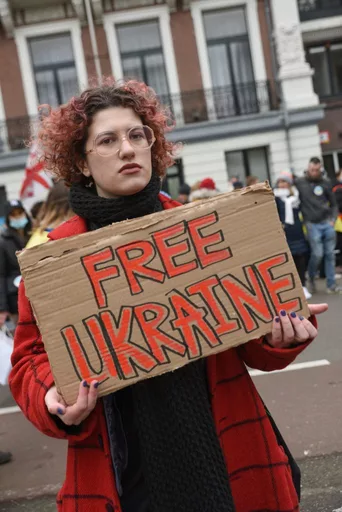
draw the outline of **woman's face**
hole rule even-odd
[[[152,169],[151,148],[146,149],[133,147],[126,137],[127,131],[131,128],[144,125],[139,117],[131,108],[117,107],[111,107],[100,111],[95,114],[89,132],[85,147],[87,154],[83,174],[87,177],[93,177],[98,195],[102,197],[109,198],[132,195],[144,189],[151,179]],[[112,145],[114,140],[118,141],[118,151],[114,151],[110,156],[103,156],[92,150],[98,148],[101,154],[101,145],[107,149]],[[93,142],[97,140],[96,146]]]
[[[289,183],[284,180],[280,180],[282,179],[278,180],[277,187],[278,188],[290,190],[291,187]]]

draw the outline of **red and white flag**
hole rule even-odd
[[[53,181],[51,175],[44,170],[44,164],[39,161],[39,157],[36,146],[32,145],[27,160],[25,171],[25,175],[20,192],[20,198],[26,211],[29,212],[35,203],[46,200],[48,194],[50,189],[53,185]]]

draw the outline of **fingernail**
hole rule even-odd
[[[97,389],[99,385],[99,382],[97,382],[94,384],[94,388]]]
[[[291,315],[292,318],[296,318],[297,316],[295,312],[292,312]]]
[[[286,311],[285,310],[281,310],[280,312],[281,316],[285,317],[286,315]]]
[[[83,387],[89,387],[88,383],[86,382],[88,381],[84,381],[83,383]]]
[[[64,414],[64,410],[62,408],[58,408],[57,410],[58,414],[63,415]]]
[[[305,317],[301,316],[298,318],[302,321],[305,319],[303,318]]]
[[[280,322],[280,318],[279,317],[275,317],[275,322],[278,323]]]

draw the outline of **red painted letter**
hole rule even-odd
[[[190,295],[199,294],[201,298],[205,303],[217,323],[215,330],[218,335],[223,335],[235,331],[239,329],[239,323],[235,320],[228,321],[226,315],[222,313],[222,309],[226,313],[224,308],[214,290],[218,286],[222,287],[216,276],[212,276],[202,281],[189,286],[185,291]]]
[[[157,366],[157,362],[149,352],[141,347],[135,344],[130,340],[132,328],[132,323],[133,319],[132,308],[128,307],[123,307],[120,314],[118,322],[116,322],[114,315],[108,311],[100,313],[101,320],[108,334],[110,342],[113,348],[121,373],[120,378],[125,379],[133,378],[138,376],[137,367],[147,373]]]
[[[154,247],[151,242],[145,241],[138,241],[118,248],[116,252],[125,272],[130,289],[132,295],[142,293],[143,289],[137,278],[139,276],[161,283],[163,283],[165,278],[165,274],[158,270],[147,267],[147,264],[151,262],[155,257],[156,253]]]
[[[251,332],[259,327],[257,321],[256,323],[255,317],[260,318],[263,322],[267,323],[272,321],[272,315],[269,308],[266,295],[264,294],[253,269],[250,265],[244,269],[250,288],[249,288],[235,277],[231,275],[225,276],[220,280],[223,288],[231,301],[234,308],[240,317],[246,332]]]
[[[107,280],[115,278],[119,276],[119,271],[117,265],[111,265],[98,270],[97,266],[102,263],[106,263],[114,260],[114,255],[111,247],[107,247],[92,254],[82,257],[81,260],[83,266],[92,286],[95,297],[99,308],[107,307],[107,297],[102,283]]]
[[[186,346],[174,338],[166,334],[160,327],[169,316],[168,308],[164,305],[155,303],[148,303],[133,308],[142,333],[146,341],[150,348],[153,355],[158,361],[161,364],[170,362],[169,358],[166,352],[168,350],[183,357],[186,352]]]
[[[67,349],[74,369],[80,381],[83,379],[89,381],[94,378],[99,379],[100,382],[108,379],[108,374],[102,373],[103,369],[102,355],[96,349],[93,338],[91,339],[98,356],[100,367],[99,371],[96,371],[90,363],[89,360],[86,356],[86,352],[74,326],[70,325],[65,327],[61,330],[61,334]]]
[[[265,285],[265,287],[270,297],[275,309],[276,315],[282,308],[289,312],[298,311],[301,307],[301,303],[299,297],[286,302],[282,302],[279,296],[281,292],[293,290],[295,286],[294,277],[290,274],[284,275],[278,278],[274,278],[272,274],[272,269],[288,262],[288,258],[286,252],[264,261],[254,264]]]
[[[173,329],[178,329],[182,335],[183,341],[188,346],[188,355],[189,359],[195,358],[202,355],[202,350],[200,342],[200,337],[212,348],[219,346],[221,343],[216,334],[205,319],[206,313],[202,308],[197,308],[191,301],[174,290],[169,299],[174,311],[176,319],[171,322]]]
[[[218,244],[224,241],[224,239],[222,231],[218,231],[209,235],[202,235],[202,229],[218,222],[218,216],[215,212],[205,216],[191,220],[188,224],[193,244],[200,263],[203,268],[221,261],[229,259],[232,255],[231,249],[229,248],[218,250],[209,251],[209,248]]]
[[[189,262],[177,265],[175,259],[177,257],[191,252],[191,248],[188,239],[171,244],[170,240],[186,232],[185,223],[184,221],[157,232],[153,233],[153,238],[161,259],[163,261],[164,267],[169,278],[190,272],[198,267],[197,261],[193,260]]]

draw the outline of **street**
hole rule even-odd
[[[342,416],[341,400],[342,388],[342,362],[340,316],[342,300],[342,296],[328,296],[322,293],[314,297],[315,302],[329,301],[329,311],[319,319],[320,336],[298,359],[295,363],[314,362],[320,366],[306,367],[278,373],[257,375],[253,377],[259,391],[275,419],[292,452],[299,462],[302,470],[303,483],[301,512],[342,512],[342,438],[341,434]],[[43,436],[33,428],[20,413],[3,414],[7,410],[2,408],[0,422],[0,449],[13,451],[14,459],[11,463],[0,467],[0,512],[22,511],[47,512],[55,510],[54,497],[63,479],[65,459],[65,443]],[[0,407],[7,408],[15,405],[7,388],[0,388]]]

